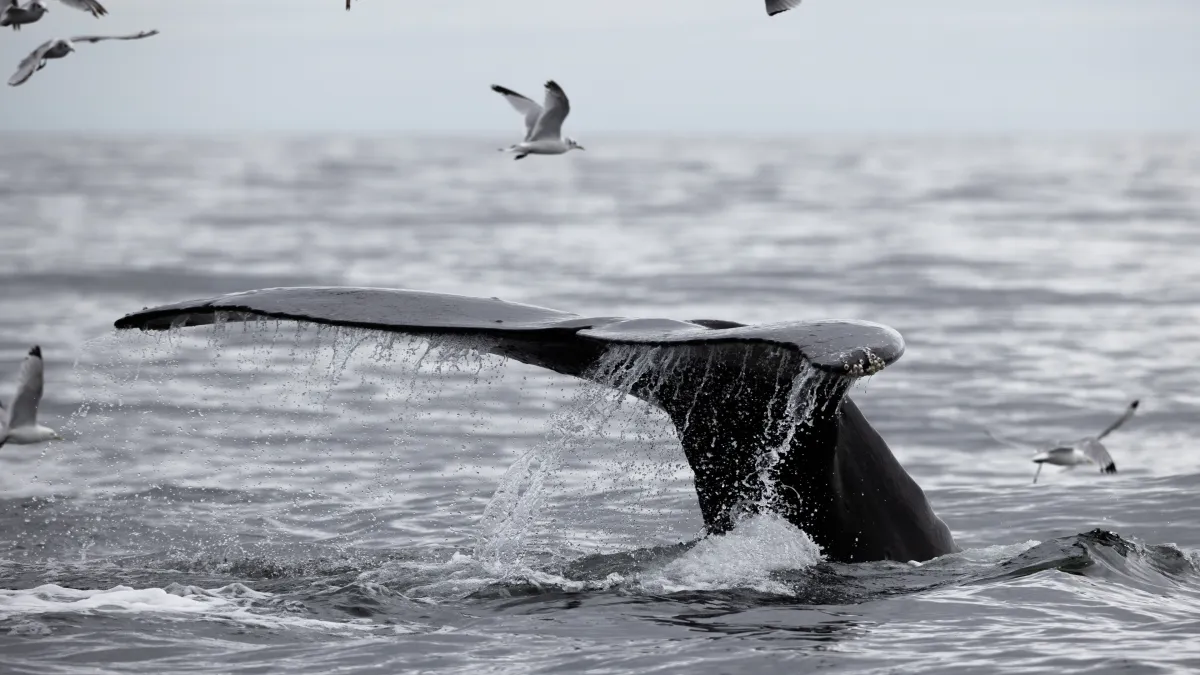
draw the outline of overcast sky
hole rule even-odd
[[[73,130],[438,132],[467,134],[520,129],[520,120],[488,86],[497,82],[540,100],[543,81],[555,77],[573,101],[566,131],[579,139],[602,132],[792,134],[840,132],[1200,131],[1200,0],[807,0],[797,9],[768,19],[761,0],[357,0],[349,13],[341,0],[104,0],[111,14],[100,20],[51,0],[49,16],[20,32],[0,32],[0,63],[10,70],[43,39],[158,28],[163,34],[145,41],[86,44],[19,87],[0,90],[0,130]]]

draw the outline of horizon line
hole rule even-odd
[[[785,132],[710,131],[668,132],[649,130],[599,130],[575,132],[589,137],[634,138],[654,137],[664,140],[711,139],[748,140],[808,139],[825,137],[890,138],[967,138],[980,139],[1029,138],[1158,137],[1200,137],[1200,129],[1115,129],[910,130],[816,130]],[[131,137],[223,136],[236,137],[254,135],[272,137],[316,136],[421,138],[474,140],[479,139],[493,139],[497,136],[512,135],[511,130],[497,131],[479,130],[459,131],[437,130],[301,128],[261,129],[248,128],[238,129],[161,128],[157,129],[107,128],[89,129],[30,128],[0,129],[0,136],[114,136]]]

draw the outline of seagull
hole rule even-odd
[[[12,0],[5,3],[4,9],[0,11],[0,27],[12,27],[14,31],[19,31],[23,25],[34,23],[41,19],[48,9],[42,0],[32,0],[23,6],[19,4],[19,0]]]
[[[1043,464],[1049,464],[1068,467],[1091,463],[1098,465],[1102,473],[1117,473],[1115,464],[1101,440],[1124,424],[1133,417],[1139,405],[1139,400],[1134,400],[1120,417],[1095,437],[1087,437],[1074,442],[1038,452],[1032,459],[1038,466],[1032,483],[1036,483]]]
[[[546,81],[545,107],[514,91],[498,85],[492,85],[491,89],[504,97],[514,109],[524,116],[526,129],[525,141],[499,150],[518,153],[514,159],[519,160],[530,154],[543,154],[548,155],[563,154],[573,149],[584,150],[585,148],[569,137],[561,137],[561,127],[570,110],[569,100],[560,86],[554,80]]]
[[[82,11],[87,11],[97,18],[106,14],[109,12],[96,0],[58,0],[63,4]]]
[[[74,43],[83,42],[95,43],[106,40],[135,40],[157,35],[157,29],[124,36],[79,36],[68,39],[55,39],[45,42],[21,61],[17,71],[8,81],[9,86],[19,86],[28,80],[33,74],[46,66],[48,60],[62,58],[75,51]]]
[[[18,377],[16,392],[11,403],[11,410],[4,414],[3,404],[0,404],[0,448],[7,443],[20,444],[30,444],[62,439],[55,431],[37,423],[37,411],[43,392],[43,361],[40,347],[35,345],[30,350],[22,363]]]
[[[784,12],[797,6],[801,3],[801,0],[766,0],[766,7],[768,15],[771,16]]]
[[[14,30],[19,30],[22,25],[34,23],[38,21],[49,11],[44,0],[31,0],[23,6],[19,4],[19,0],[6,0],[4,9],[0,12],[0,27],[12,26]],[[76,9],[89,12],[96,18],[108,14],[107,10],[96,0],[60,0],[63,4]]]

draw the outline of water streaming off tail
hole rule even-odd
[[[670,420],[658,407],[644,403],[670,391],[686,369],[700,369],[707,383],[713,349],[684,346],[614,346],[593,367],[585,383],[490,356],[488,340],[415,337],[367,330],[263,320],[145,334],[113,334],[89,343],[74,371],[84,401],[63,429],[75,441],[47,451],[40,478],[53,493],[58,463],[106,467],[80,488],[102,495],[110,483],[131,482],[123,467],[138,464],[147,494],[184,505],[190,522],[152,522],[146,534],[176,533],[167,544],[180,550],[245,551],[271,543],[271,531],[329,544],[328,531],[348,532],[341,540],[394,546],[413,539],[460,545],[474,539],[475,558],[503,569],[524,567],[529,555],[554,558],[673,542],[702,533],[691,477]],[[831,384],[796,356],[781,354],[771,424],[786,428],[782,443],[765,451],[751,475],[762,483],[760,511],[770,511],[777,493],[772,473],[798,427],[807,422]],[[244,518],[228,503],[252,499],[255,491],[290,492],[290,503]],[[456,525],[420,524],[406,514],[408,504],[436,504]],[[103,523],[95,531],[73,533],[80,540],[102,539]],[[369,507],[383,504],[395,515],[385,521]]]
[[[744,375],[758,365],[747,363],[747,351],[738,347],[618,345],[609,348],[586,376],[593,382],[579,389],[574,399],[551,419],[549,435],[512,465],[484,514],[475,556],[518,570],[528,563],[521,558],[532,540],[552,529],[565,530],[569,525],[542,513],[545,503],[560,488],[566,463],[586,466],[591,473],[590,487],[608,498],[592,500],[576,494],[580,518],[588,519],[593,531],[590,543],[565,535],[575,553],[599,551],[620,543],[635,545],[661,544],[704,533],[698,518],[689,530],[680,530],[676,521],[670,529],[656,529],[653,516],[657,497],[668,495],[696,503],[691,471],[682,454],[672,421],[657,406],[646,403],[680,395],[679,383],[686,370],[700,386],[720,386],[711,372],[719,361],[738,363]],[[833,412],[846,381],[811,367],[803,357],[782,350],[768,355],[777,366],[775,391],[768,404],[763,437],[781,440],[764,445],[747,479],[760,481],[757,503],[746,505],[745,515],[782,511],[775,471],[800,427],[812,424],[814,414]],[[606,515],[621,518],[626,526],[638,519],[642,527],[621,529],[639,531],[641,541],[619,542],[595,536],[596,521]],[[616,452],[599,453],[596,446],[610,439],[616,442]],[[618,514],[611,505],[619,501],[622,507]],[[684,414],[685,429],[693,410]]]
[[[389,522],[358,522],[356,514],[377,503],[400,508],[415,501],[441,499],[459,511],[485,496],[464,493],[480,486],[469,484],[451,494],[436,494],[408,479],[414,472],[441,476],[443,483],[458,482],[452,474],[481,470],[495,449],[486,412],[496,387],[521,388],[504,378],[503,359],[487,355],[489,342],[456,338],[410,338],[399,334],[273,321],[216,323],[212,327],[151,334],[114,334],[91,342],[74,368],[82,403],[63,428],[71,442],[47,448],[38,474],[48,493],[71,487],[102,496],[111,484],[141,483],[149,496],[189,502],[194,519],[176,538],[181,548],[239,546],[281,530],[317,541],[321,527],[343,520],[386,540]],[[250,519],[239,519],[236,509],[207,509],[204,504],[255,499],[255,492],[293,493],[290,503]],[[62,465],[104,466],[80,486],[55,484]],[[161,529],[179,532],[179,523],[164,523]],[[130,477],[125,467],[139,465],[141,473]]]
[[[766,425],[782,429],[779,443],[769,443],[760,455],[757,474],[762,496],[754,511],[759,512],[777,511],[782,512],[785,508],[781,502],[780,485],[776,472],[781,462],[787,454],[794,451],[793,441],[802,427],[811,427],[814,422],[814,415],[832,412],[829,407],[839,405],[842,392],[838,390],[847,384],[841,376],[829,374],[814,367],[804,358],[792,353],[781,356],[777,380],[786,381],[788,375],[792,379],[786,388],[777,388],[773,400],[768,404],[773,416]],[[779,419],[774,419],[775,411],[780,409],[782,403],[782,412]]]
[[[530,550],[543,548],[551,539],[558,542],[558,555],[610,549],[618,543],[614,537],[596,536],[597,524],[607,517],[626,522],[638,512],[648,516],[646,525],[653,523],[654,502],[666,492],[691,489],[684,482],[689,472],[671,432],[670,420],[660,411],[630,397],[633,388],[646,376],[660,381],[668,375],[673,357],[669,348],[618,346],[609,349],[588,374],[589,380],[577,389],[569,402],[551,417],[545,439],[520,457],[507,472],[484,512],[475,551],[476,557],[504,569],[521,569],[528,563],[523,558]],[[680,535],[669,527],[657,531],[652,527],[639,529],[639,544],[658,536],[669,542]],[[576,518],[589,520],[591,536],[571,532],[570,524]],[[559,498],[553,514],[545,518],[543,509],[551,498]],[[575,487],[567,497],[568,485]]]

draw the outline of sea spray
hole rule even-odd
[[[218,460],[209,464],[213,482],[246,490],[280,488],[303,491],[305,483],[352,460],[374,467],[368,479],[352,477],[362,498],[392,503],[409,498],[414,451],[407,446],[428,444],[415,421],[424,416],[456,425],[456,436],[470,444],[472,420],[480,428],[484,384],[498,377],[503,359],[488,354],[493,342],[453,336],[431,338],[360,329],[256,319],[246,322],[220,321],[210,328],[160,332],[150,346],[139,336],[140,349],[116,359],[93,358],[76,369],[83,378],[122,390],[121,403],[154,410],[165,401],[182,403],[190,410],[171,435],[148,450],[162,459],[146,476],[149,485],[172,484],[172,464],[201,457],[208,464],[213,445],[229,444],[231,414],[271,418],[273,424],[239,440],[242,455],[236,468]],[[533,534],[564,533],[549,549],[553,555],[626,536],[635,547],[653,535],[672,541],[699,529],[698,517],[678,516],[680,502],[695,500],[690,473],[669,420],[655,406],[631,399],[676,396],[683,368],[706,384],[717,349],[697,346],[616,345],[605,352],[587,376],[597,382],[575,387],[568,403],[552,415],[546,436],[511,465],[486,507],[475,535],[475,558],[503,567],[519,567]],[[782,357],[776,397],[788,399],[781,421],[790,428],[753,474],[763,483],[763,510],[769,510],[776,496],[772,470],[788,451],[791,434],[811,417],[823,379],[807,368],[788,381],[784,362],[798,355]],[[181,539],[180,547],[215,546],[245,553],[245,527],[220,522],[215,510],[190,526],[208,531]],[[385,407],[389,445],[355,443],[352,417]],[[547,524],[542,516],[548,498],[566,494],[555,515],[574,509],[589,521],[590,542],[580,542],[563,522]],[[746,353],[730,352],[728,361],[743,374],[754,371]],[[87,424],[110,424],[116,412],[110,405]],[[628,520],[606,529],[593,526],[597,517]],[[109,438],[127,453],[147,452],[119,438]],[[302,447],[303,463],[278,460]],[[77,418],[87,418],[90,403],[86,395]],[[251,394],[233,398],[223,393],[234,387]],[[362,423],[380,427],[380,415],[370,415]],[[569,468],[604,468],[570,476]],[[655,509],[674,514],[670,520],[654,516]],[[423,405],[438,402],[433,418]],[[210,353],[217,343],[223,346],[219,359]],[[229,399],[240,405],[236,414],[229,411]],[[322,495],[309,489],[314,505]],[[288,520],[286,506],[276,516]]]
[[[791,595],[795,592],[787,583],[775,578],[775,573],[806,568],[818,563],[822,560],[820,549],[807,534],[777,514],[768,512],[746,517],[727,533],[705,538],[686,552],[654,570],[649,570],[639,575],[638,582],[643,591],[651,593],[669,593],[737,588],[750,588],[764,593]]]
[[[798,371],[792,378],[785,393],[777,387],[768,409],[772,412],[767,421],[767,428],[778,424],[783,430],[781,441],[767,446],[759,457],[757,474],[761,489],[761,497],[757,506],[757,512],[782,511],[777,470],[784,457],[791,452],[794,439],[801,427],[811,427],[817,412],[825,412],[828,405],[837,399],[830,390],[836,387],[839,376],[826,373],[814,367],[803,357],[787,354],[780,361],[780,373],[796,370],[797,366],[793,360],[799,360]],[[781,419],[774,419],[774,412],[778,407],[778,398],[781,393],[785,395]]]
[[[626,416],[618,434],[623,441],[631,428],[639,436],[650,407],[639,404],[626,406],[635,387],[646,387],[647,391],[655,391],[678,363],[678,356],[671,348],[618,345],[609,348],[587,374],[589,380],[580,386],[568,404],[552,416],[545,440],[524,454],[510,467],[481,518],[474,556],[502,571],[524,569],[529,563],[523,558],[530,534],[537,527],[555,476],[561,471],[568,455],[590,456],[609,425],[630,407],[641,412],[640,416]],[[651,424],[656,429],[667,428],[660,413]]]
[[[619,507],[631,516],[651,498],[658,486],[677,484],[681,488],[670,511],[678,511],[678,499],[694,499],[690,467],[683,461],[670,419],[653,403],[674,402],[687,429],[696,403],[687,399],[691,390],[679,391],[680,382],[716,382],[715,364],[734,369],[736,383],[762,372],[762,362],[753,363],[745,350],[706,345],[627,345],[610,346],[586,375],[589,380],[572,402],[552,418],[547,438],[512,465],[485,511],[475,552],[476,558],[490,560],[501,568],[523,569],[529,565],[523,557],[533,534],[564,526],[543,515],[549,500],[557,497],[554,484],[569,462],[596,467],[607,462],[609,471],[595,471],[590,483],[598,495],[607,475],[608,499],[580,493],[557,501],[576,501],[593,534],[601,517],[612,518]],[[800,508],[798,494],[781,495],[778,471],[801,430],[812,426],[816,415],[832,414],[843,380],[812,367],[803,356],[783,350],[769,350],[756,357],[770,362],[774,388],[766,405],[762,442],[744,479],[752,499],[740,505],[738,519],[773,513],[786,518],[790,509]],[[620,440],[615,460],[611,451],[604,453],[601,446],[614,426]],[[656,442],[670,451],[657,459],[646,456]],[[665,525],[651,514],[641,513],[643,524]],[[681,531],[655,533],[677,541]],[[577,549],[583,543],[569,537],[559,537]],[[561,503],[555,504],[556,515],[570,510]],[[639,530],[644,539],[631,543],[644,546],[646,532]],[[628,502],[614,508],[613,501]]]
[[[247,322],[217,321],[213,326],[146,333],[117,332],[91,341],[82,352],[73,373],[80,403],[63,428],[71,440],[48,446],[41,476],[49,491],[85,494],[88,500],[125,498],[108,490],[110,483],[130,483],[128,466],[136,464],[147,491],[147,504],[161,499],[199,502],[184,509],[194,515],[182,521],[162,523],[138,541],[184,555],[203,551],[235,557],[269,549],[280,524],[301,522],[290,511],[336,519],[363,509],[363,501],[392,503],[407,496],[413,453],[406,445],[427,443],[418,427],[444,426],[441,405],[446,398],[466,402],[447,419],[466,447],[480,423],[478,399],[501,374],[504,359],[487,354],[493,343],[459,336],[411,336],[386,332],[255,318]],[[264,511],[262,503],[246,509],[215,508],[220,503],[251,499],[256,491],[286,489],[306,496]],[[99,523],[74,533],[76,540],[87,542],[106,525]],[[332,485],[327,477],[340,474],[348,478],[329,495],[321,494]],[[76,477],[74,484],[55,480],[56,474]],[[89,470],[57,471],[74,465]],[[381,428],[391,438],[380,444]],[[381,521],[373,530],[387,531]]]

